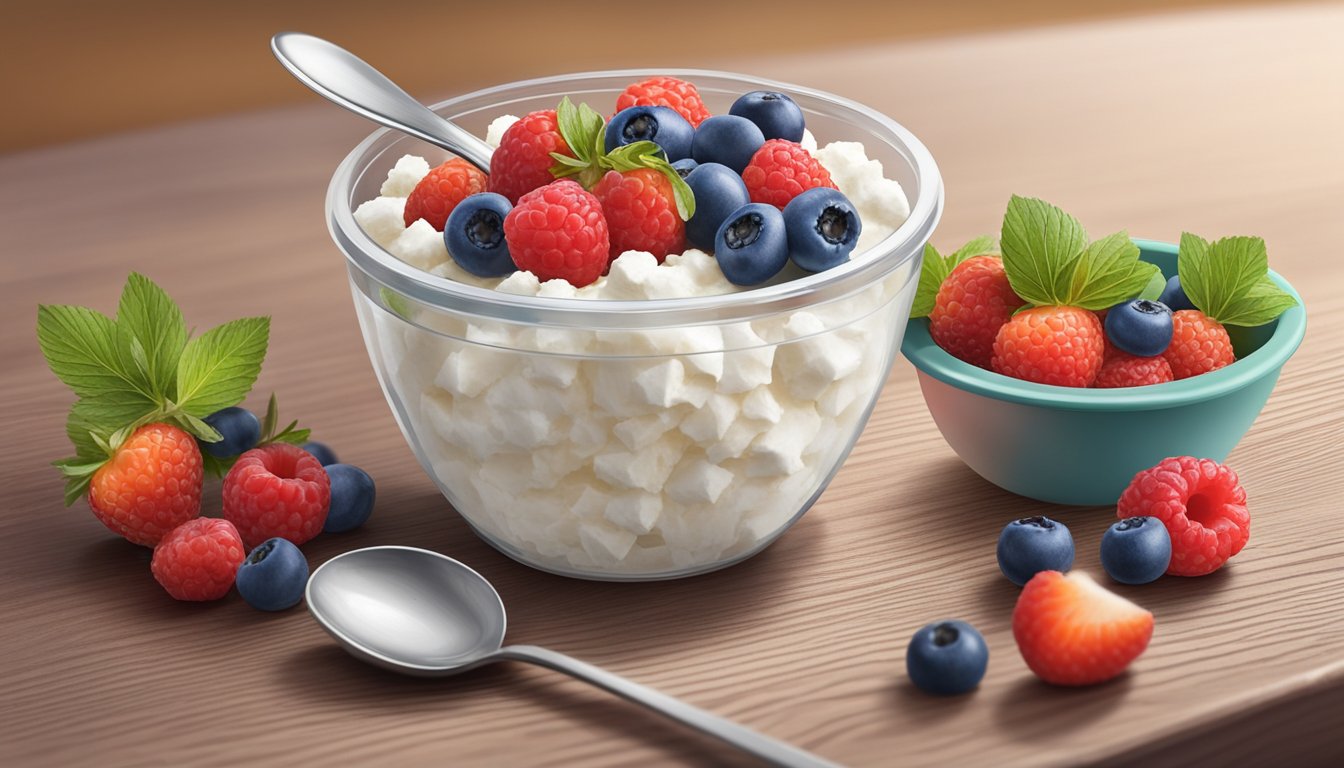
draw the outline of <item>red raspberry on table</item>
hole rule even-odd
[[[513,204],[523,195],[556,180],[549,170],[556,162],[549,154],[553,152],[573,156],[573,152],[560,134],[555,110],[544,110],[529,113],[507,129],[492,156],[487,190],[503,195]]]
[[[954,268],[940,286],[930,316],[930,332],[935,343],[954,357],[983,368],[989,368],[995,339],[1000,329],[1025,302],[1011,289],[1001,258],[985,255],[971,258]]]
[[[226,595],[233,586],[237,572],[246,555],[243,542],[235,526],[227,520],[211,518],[198,518],[182,524],[167,534],[154,549],[151,570],[155,578],[173,598],[185,601],[205,601],[219,599]]]
[[[1212,371],[1230,364],[1236,360],[1229,335],[1222,324],[1198,310],[1180,310],[1172,314],[1173,328],[1172,341],[1163,355],[1170,365],[1175,379],[1182,379]]]
[[[1081,308],[1065,306],[1049,306],[1030,309],[1016,314],[1000,328],[994,341],[991,368],[998,373],[1033,382],[1060,386],[1087,387],[1094,381],[1103,363],[1104,331],[1095,314]]]
[[[664,106],[674,109],[689,121],[694,128],[711,115],[701,98],[696,87],[691,83],[673,77],[663,76],[655,76],[640,82],[629,85],[617,99],[616,112],[634,106]]]
[[[578,287],[589,285],[605,272],[610,261],[610,240],[607,223],[599,199],[574,181],[559,180],[524,195],[504,219],[504,230],[513,260],[519,269],[532,272],[540,281],[563,279]]]
[[[223,480],[223,516],[235,525],[249,549],[272,537],[284,538],[299,546],[321,533],[328,511],[330,498],[330,478],[319,460],[298,446],[276,443],[253,449],[243,453]]]
[[[447,218],[458,203],[468,196],[486,191],[487,176],[469,162],[459,158],[453,158],[430,170],[427,175],[419,181],[408,197],[404,209],[404,222],[408,227],[417,220],[423,218],[438,231],[442,232]]]
[[[1152,613],[1097,584],[1085,573],[1074,571],[1067,574],[1049,570],[1037,573],[1022,589],[1012,616],[1013,635],[1023,658],[1029,668],[1044,681],[1057,685],[1078,686],[1100,683],[1118,676],[1147,648],[1155,626]]]
[[[638,169],[624,172],[608,171],[594,188],[593,192],[599,200],[607,225],[610,243],[610,256],[612,260],[627,250],[648,251],[661,263],[668,254],[681,252],[685,246],[685,232],[684,223],[678,214],[671,182],[661,173],[652,169]]]
[[[170,531],[199,515],[203,473],[202,457],[195,438],[175,426],[161,422],[140,427],[118,448],[110,460],[94,473],[88,491],[88,503],[95,516],[112,531],[137,544],[153,547]]]
[[[821,163],[799,144],[781,139],[773,139],[766,142],[753,156],[741,175],[752,201],[776,206],[782,210],[792,199],[806,190],[818,187],[836,189],[829,173]]]
[[[1250,534],[1250,519],[1246,493],[1233,469],[1212,460],[1186,456],[1166,459],[1156,466],[1137,473],[1118,501],[1117,514],[1121,519],[1138,516],[1151,516],[1161,520],[1170,534],[1172,554],[1167,574],[1181,576],[1199,576],[1214,572],[1246,545]]]
[[[1141,386],[1169,382],[1173,380],[1173,374],[1170,366],[1162,356],[1148,357],[1138,357],[1113,348],[1108,344],[1103,364],[1092,386],[1096,388],[1112,388]]]

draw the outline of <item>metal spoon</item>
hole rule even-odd
[[[502,601],[487,579],[462,563],[431,551],[397,545],[354,550],[333,558],[313,572],[306,589],[307,606],[318,622],[354,656],[394,671],[419,676],[448,676],[501,660],[525,661],[569,674],[717,738],[778,766],[828,767],[834,764],[605,670],[551,650],[529,645],[502,646],[506,628],[506,615]]]
[[[271,41],[272,51],[283,66],[300,81],[325,98],[373,121],[404,132],[448,150],[488,173],[492,148],[474,135],[428,109],[372,66],[348,51],[326,40],[298,32],[283,32],[274,35]]]

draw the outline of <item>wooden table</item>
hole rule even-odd
[[[1039,195],[1075,212],[1095,235],[1124,227],[1139,237],[1259,233],[1308,304],[1310,331],[1256,425],[1230,458],[1248,488],[1256,527],[1248,548],[1218,575],[1121,590],[1156,613],[1153,646],[1120,681],[1080,691],[1039,684],[1017,656],[1008,627],[1016,590],[999,576],[991,553],[999,528],[1011,517],[1048,512],[1066,519],[1080,543],[1077,568],[1099,574],[1095,543],[1114,515],[1107,509],[1055,509],[1001,492],[972,474],[939,438],[907,364],[898,362],[865,435],[813,512],[765,554],[725,572],[673,583],[619,585],[563,580],[516,565],[473,537],[414,463],[371,374],[349,301],[341,258],[323,231],[322,194],[332,168],[368,126],[325,104],[195,123],[0,158],[0,348],[3,413],[0,578],[0,751],[6,764],[548,765],[737,764],[739,756],[634,707],[554,674],[513,664],[446,682],[385,675],[344,655],[302,610],[265,616],[235,597],[208,605],[176,604],[150,578],[147,552],[109,536],[81,506],[63,511],[52,460],[65,453],[61,423],[70,398],[44,368],[32,333],[36,302],[89,304],[111,311],[127,270],[145,271],[179,299],[197,329],[248,313],[274,316],[271,354],[250,404],[260,409],[268,392],[379,482],[378,512],[363,531],[315,540],[304,549],[313,565],[351,547],[402,542],[451,553],[493,580],[511,611],[510,639],[563,649],[838,761],[855,765],[1325,762],[1344,753],[1344,542],[1337,525],[1344,487],[1339,361],[1344,358],[1344,151],[1344,56],[1337,45],[1344,7],[1336,4],[1225,11],[975,36],[801,58],[704,62],[835,90],[896,116],[924,138],[940,161],[948,191],[940,247],[995,229],[1010,191]],[[943,701],[916,694],[903,676],[903,647],[918,625],[952,615],[982,628],[992,649],[990,671],[976,695]],[[214,485],[207,488],[206,513],[219,511]]]

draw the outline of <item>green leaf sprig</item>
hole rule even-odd
[[[257,446],[279,443],[301,445],[309,440],[311,429],[299,428],[297,420],[291,421],[284,428],[279,428],[278,404],[276,396],[273,392],[269,399],[267,409],[261,424],[261,435]],[[203,452],[202,456],[205,470],[216,477],[224,477],[239,457],[218,457]]]
[[[1293,296],[1280,288],[1269,278],[1267,249],[1262,237],[1226,237],[1211,243],[1192,233],[1182,233],[1178,252],[1178,273],[1181,285],[1191,302],[1206,315],[1225,325],[1256,326],[1270,322],[1298,302]]]
[[[944,258],[932,244],[925,244],[920,276],[910,315],[912,317],[926,317],[932,312],[938,291],[944,281],[954,268],[974,256],[997,253],[997,245],[992,237],[984,236],[975,238]]]

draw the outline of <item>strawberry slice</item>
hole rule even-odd
[[[1077,686],[1096,684],[1117,677],[1147,648],[1152,635],[1155,620],[1150,612],[1100,586],[1084,573],[1075,571],[1066,575],[1056,571],[1042,571],[1032,578],[1022,590],[1013,614],[1013,632],[1020,651],[1029,668],[1043,680],[1056,685]]]

